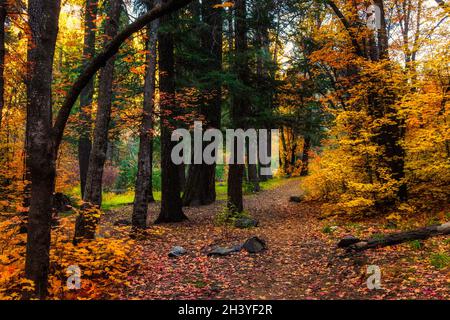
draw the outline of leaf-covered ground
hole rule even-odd
[[[215,225],[214,216],[224,208],[224,201],[200,208],[186,208],[185,212],[190,220],[180,224],[153,226],[140,243],[141,268],[129,278],[130,285],[122,293],[122,299],[450,299],[450,268],[445,260],[450,250],[449,238],[434,238],[421,243],[411,243],[349,255],[335,247],[337,239],[347,234],[367,236],[395,231],[384,227],[383,223],[370,221],[355,223],[320,220],[320,204],[311,202],[291,203],[289,197],[300,193],[298,179],[291,179],[276,189],[245,197],[245,206],[248,212],[260,221],[260,227],[243,230]],[[225,257],[206,257],[206,251],[216,245],[226,246],[242,243],[251,236],[257,236],[267,241],[269,249],[261,254],[249,254],[245,251]],[[381,290],[371,290],[367,288],[367,265],[378,265],[381,270]],[[104,225],[121,218],[130,216],[131,207],[124,207],[113,211],[106,216]],[[188,249],[188,254],[179,258],[169,258],[168,253],[175,244]],[[155,220],[158,209],[156,204],[151,206],[149,219]]]

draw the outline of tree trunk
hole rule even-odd
[[[146,228],[146,222],[148,207],[148,202],[154,202],[152,188],[152,175],[153,131],[154,96],[155,90],[155,76],[157,52],[156,54],[159,20],[154,20],[149,27],[146,61],[146,71],[144,89],[144,96],[142,120],[140,131],[140,141],[138,159],[138,168],[135,189],[135,195],[132,219],[132,226],[138,228]]]
[[[271,168],[271,163],[266,164],[262,164],[260,161],[259,166],[259,177],[260,181],[268,181],[266,180],[273,178],[272,174],[269,174],[263,173],[262,169]],[[271,131],[268,127],[267,137],[266,148],[267,146],[266,154],[270,160],[272,156],[272,140]]]
[[[400,244],[406,242],[416,240],[425,240],[431,237],[450,234],[450,222],[441,225],[437,225],[425,227],[410,231],[397,233],[389,234],[381,238],[379,237],[366,240],[359,239],[355,238],[348,239],[344,238],[338,243],[338,247],[342,248],[346,248],[358,251]]]
[[[86,184],[86,179],[89,163],[89,159],[92,146],[91,141],[92,119],[92,105],[94,90],[94,79],[92,78],[80,94],[80,111],[79,115],[80,125],[78,147],[78,151],[80,178],[80,187],[82,199],[83,198]],[[84,27],[84,35],[83,66],[86,67],[88,63],[95,55],[96,21],[98,6],[98,0],[86,0],[85,10]]]
[[[222,69],[222,10],[218,9],[214,9],[214,5],[220,4],[222,0],[208,0],[202,2],[202,14],[204,23],[206,24],[205,29],[202,33],[202,39],[201,44],[202,48],[202,52],[206,55],[207,59],[202,70],[204,74],[208,75],[205,80],[209,82],[204,91],[201,112],[205,119],[206,123],[203,127],[210,128],[220,128],[221,108],[222,96],[221,81],[216,77],[212,80],[210,74],[214,72],[219,73]],[[189,168],[188,176],[183,196],[183,205],[188,206],[205,205],[213,203],[216,199],[215,184],[215,164],[210,165],[202,163],[203,164],[191,164]]]
[[[34,282],[36,296],[41,298],[45,297],[47,293],[50,247],[52,197],[56,172],[56,156],[52,136],[52,67],[58,28],[60,5],[60,0],[28,0],[28,21],[31,35],[28,46],[27,116],[28,135],[27,156],[27,166],[31,176],[31,194],[30,209],[28,215],[28,227],[25,269],[26,277]]]
[[[247,48],[247,27],[246,18],[247,20],[246,0],[235,0],[235,58],[236,62],[234,67],[239,81],[244,85],[248,85],[250,72],[248,65]],[[229,164],[228,181],[228,209],[232,212],[243,212],[242,186],[245,164],[238,164],[237,161],[242,159],[237,159],[237,141],[233,142],[234,156],[234,164]],[[237,92],[233,94],[232,104],[231,117],[234,128],[246,128],[246,123],[245,118],[249,104],[248,98],[245,92]]]
[[[161,188],[162,196],[160,213],[155,223],[161,223],[180,222],[187,219],[182,210],[182,203],[180,195],[181,191],[179,169],[177,165],[173,163],[171,156],[171,152],[176,143],[170,140],[173,128],[178,126],[175,120],[178,113],[177,110],[175,95],[174,66],[174,46],[172,32],[160,29],[158,33],[159,61],[159,77],[161,120]],[[161,25],[168,26],[171,20],[171,16],[164,16],[161,20]]]
[[[302,155],[302,166],[300,176],[306,176],[308,175],[309,157],[309,153],[311,145],[311,138],[309,137],[305,137],[304,139],[304,143]]]
[[[273,8],[274,2],[270,0],[268,1],[263,1],[260,6],[254,6],[254,14],[256,21],[256,28],[255,37],[257,49],[259,50],[256,61],[256,88],[258,91],[259,98],[258,105],[258,113],[263,115],[264,121],[260,124],[263,128],[268,130],[267,147],[266,154],[271,158],[271,140],[270,129],[272,129],[271,121],[267,119],[272,111],[274,95],[274,89],[271,68],[272,60],[270,52],[270,44],[269,31],[271,20],[269,16],[270,12]],[[263,174],[261,168],[270,168],[270,165],[260,163],[259,164],[258,180],[262,181],[266,181],[273,176],[271,175]]]
[[[249,163],[250,159],[251,159],[250,152],[250,148],[248,143],[246,143],[247,161],[247,172],[248,182],[251,184],[252,188],[252,192],[259,192],[260,190],[259,180],[258,171],[258,165],[254,163]],[[256,154],[256,159],[258,159],[257,155]],[[258,149],[256,149],[256,152],[258,152]]]
[[[0,130],[2,127],[2,123],[4,103],[4,65],[5,59],[4,61],[5,55],[5,25],[6,17],[7,13],[5,0],[0,0]]]
[[[103,171],[107,153],[109,124],[110,123],[113,91],[113,80],[115,57],[112,57],[100,71],[99,82],[98,108],[95,123],[94,140],[90,156],[84,197],[83,199],[84,205],[82,210],[76,221],[75,238],[75,242],[83,239],[94,239],[96,226],[98,222],[98,218],[95,209],[100,209],[102,201],[102,185]],[[110,0],[109,7],[108,19],[105,25],[105,35],[106,41],[116,36],[118,32],[121,7],[121,0]]]

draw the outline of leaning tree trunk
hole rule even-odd
[[[5,24],[7,12],[6,9],[6,4],[5,0],[0,0],[0,130],[2,127],[2,120],[4,104],[4,65],[5,59],[4,61],[5,55]]]
[[[138,159],[138,168],[135,187],[135,195],[132,218],[132,226],[138,228],[146,228],[146,222],[148,207],[148,202],[154,202],[152,188],[152,154],[153,148],[152,144],[153,138],[153,122],[154,104],[155,82],[156,61],[157,55],[156,51],[157,47],[157,35],[159,24],[159,20],[154,20],[149,27],[146,61],[146,69],[144,89],[144,96],[142,120],[140,131],[140,141]]]
[[[221,3],[221,0],[208,0],[202,2],[202,14],[205,25],[205,29],[202,33],[201,41],[202,51],[206,56],[206,61],[201,71],[207,75],[204,80],[210,83],[206,84],[206,88],[203,95],[203,100],[200,113],[204,116],[206,123],[204,127],[208,128],[220,128],[221,108],[222,97],[221,82],[217,77],[211,78],[211,74],[222,71],[222,43],[223,39],[222,30],[222,10],[213,6]],[[213,203],[216,199],[215,182],[215,164],[203,164],[191,164],[189,168],[188,176],[183,196],[183,205],[188,206],[205,205]]]
[[[89,163],[89,159],[92,146],[91,142],[92,116],[92,105],[94,90],[94,79],[92,78],[80,94],[80,109],[79,118],[80,122],[79,131],[78,154],[80,177],[80,186],[82,199],[84,197],[84,193],[86,184],[86,180]],[[84,27],[84,35],[83,66],[85,67],[95,54],[96,20],[98,8],[98,0],[86,0],[85,10]]]
[[[102,182],[104,165],[106,160],[107,147],[108,143],[108,132],[111,116],[113,80],[115,57],[112,57],[101,70],[99,78],[99,89],[98,106],[95,124],[94,139],[89,161],[85,192],[83,200],[84,204],[80,214],[77,218],[75,230],[75,243],[82,239],[94,239],[97,224],[99,219],[97,209],[100,209],[102,200]],[[121,7],[121,0],[110,0],[108,18],[105,28],[105,42],[116,36],[118,32]]]
[[[245,86],[249,86],[249,77],[250,71],[248,66],[247,37],[246,8],[246,0],[235,0],[235,58],[236,62],[234,67],[238,78]],[[237,163],[243,159],[237,159],[237,141],[235,140],[233,144],[234,154],[234,163],[229,165],[228,180],[228,209],[232,212],[243,212],[242,184],[245,165]],[[245,92],[236,92],[233,97],[231,114],[232,122],[235,128],[246,128],[246,123],[245,118],[247,115],[247,110],[249,103],[248,98]]]
[[[176,105],[175,92],[174,69],[174,49],[173,36],[170,31],[160,29],[158,33],[159,61],[159,79],[161,119],[161,188],[162,196],[160,213],[155,223],[160,223],[179,222],[187,219],[182,210],[181,191],[179,169],[177,165],[171,160],[171,152],[176,143],[170,140],[173,128],[177,126],[176,119],[178,114]],[[171,20],[171,16],[166,16],[161,19],[161,25],[167,26]]]
[[[431,237],[450,234],[450,222],[440,225],[435,225],[421,228],[410,231],[397,233],[389,234],[383,237],[372,238],[367,240],[349,237],[343,239],[338,243],[338,247],[342,248],[346,248],[351,250],[360,251],[388,246],[395,245],[410,241],[417,240],[425,240]]]
[[[28,48],[27,112],[28,139],[27,152],[27,166],[31,176],[31,192],[30,209],[28,215],[28,227],[25,269],[26,277],[34,282],[35,292],[41,299],[47,295],[50,248],[52,197],[56,172],[56,157],[52,135],[52,93],[51,89],[52,77],[52,67],[58,28],[60,1],[56,0],[28,0],[28,20],[30,35]]]

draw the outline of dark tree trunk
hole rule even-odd
[[[246,143],[246,149],[248,162],[247,165],[247,174],[248,182],[251,184],[252,188],[252,192],[259,192],[260,190],[259,180],[258,169],[258,165],[254,163],[249,163],[250,159],[251,159],[250,154],[250,150],[249,143]],[[258,159],[257,155],[255,159]],[[258,151],[257,148],[256,151]]]
[[[267,181],[267,180],[272,178],[272,174],[269,174],[263,173],[262,169],[272,168],[271,167],[271,162],[267,163],[269,164],[264,164],[260,162],[259,165],[259,177],[260,181]],[[272,155],[272,138],[270,129],[268,127],[266,146],[267,147],[266,154],[269,159],[271,159]]]
[[[92,120],[92,105],[94,90],[94,79],[92,78],[80,94],[80,111],[79,115],[80,123],[79,131],[78,151],[80,178],[80,187],[82,199],[83,198],[86,184],[86,179],[89,163],[89,159],[92,146],[91,140]],[[85,10],[84,27],[84,35],[83,66],[86,67],[89,61],[94,57],[95,53],[96,24],[95,20],[97,16],[98,0],[86,0]]]
[[[260,6],[254,6],[254,13],[257,25],[255,35],[256,45],[259,52],[256,61],[256,85],[259,97],[258,110],[257,110],[259,114],[270,114],[272,109],[274,92],[271,70],[272,61],[271,60],[270,47],[269,30],[271,22],[269,15],[273,7],[274,2],[269,0],[270,1],[263,1]],[[270,121],[266,120],[259,124],[265,129],[269,130],[267,140],[267,147],[266,154],[271,158],[271,137],[270,133],[271,125]],[[258,177],[260,181],[266,181],[273,176],[265,174],[261,171],[261,168],[270,168],[270,165],[259,163],[259,168]]]
[[[243,178],[245,166],[240,164],[229,164],[228,181],[227,190],[228,204],[228,208],[230,212],[234,213],[238,213],[243,211],[243,194],[242,190]]]
[[[178,166],[171,161],[171,152],[176,143],[171,140],[171,135],[177,124],[174,120],[179,112],[177,111],[175,95],[174,66],[174,46],[172,32],[160,29],[158,33],[159,63],[159,79],[161,119],[161,190],[162,194],[161,205],[161,211],[155,223],[161,223],[180,222],[187,219],[183,212],[182,208],[180,178]],[[161,19],[161,25],[167,26],[171,20],[171,16],[166,16]]]
[[[0,130],[2,127],[2,123],[4,103],[4,74],[5,42],[5,25],[6,17],[7,13],[5,0],[0,0]]]
[[[202,33],[202,51],[206,55],[207,59],[202,70],[206,74],[214,72],[220,72],[222,69],[222,10],[212,8],[216,5],[221,3],[221,0],[208,0],[202,2],[202,14],[205,25],[205,29]],[[183,198],[183,205],[188,206],[205,205],[213,203],[216,199],[215,184],[215,164],[210,165],[202,163],[190,165]],[[204,80],[210,83],[205,89],[201,112],[205,119],[206,123],[203,127],[210,128],[220,128],[221,107],[222,93],[220,79],[215,78],[213,79],[209,76]]]
[[[311,146],[311,141],[310,137],[305,137],[304,139],[304,143],[302,155],[302,166],[300,176],[306,176],[308,175],[309,157],[309,153]]]
[[[94,239],[96,226],[98,222],[98,217],[93,215],[94,209],[100,209],[102,200],[102,182],[104,165],[106,160],[106,156],[108,143],[108,131],[111,117],[111,113],[113,90],[113,80],[115,57],[112,57],[100,71],[99,82],[98,108],[95,122],[94,139],[89,161],[84,198],[84,207],[81,213],[77,218],[75,233],[75,242],[82,239]],[[109,7],[108,19],[105,25],[105,37],[107,41],[117,35],[119,27],[119,21],[121,10],[121,0],[110,0]]]
[[[248,169],[248,181],[251,183],[253,192],[258,192],[262,189],[260,189],[258,173],[258,169],[257,164],[248,164],[247,171]]]
[[[30,209],[28,215],[28,227],[25,269],[26,277],[34,282],[36,293],[39,298],[46,297],[47,291],[49,266],[52,196],[54,188],[54,182],[56,171],[56,156],[52,136],[52,96],[51,92],[52,74],[52,67],[58,28],[60,1],[56,0],[28,0],[28,17],[30,32],[30,37],[28,49],[27,114],[28,137],[27,154],[27,167],[31,176],[31,194]]]
[[[138,159],[138,168],[135,187],[135,195],[132,219],[132,226],[138,228],[146,228],[146,222],[148,207],[148,203],[154,201],[152,189],[152,170],[153,138],[153,122],[154,104],[155,82],[156,61],[157,55],[156,51],[157,47],[157,35],[159,24],[159,20],[154,20],[148,28],[148,41],[147,48],[148,52],[146,56],[146,69],[144,89],[144,96],[142,120],[140,131],[140,141]]]
[[[250,72],[248,64],[247,49],[247,45],[246,0],[235,0],[235,58],[236,62],[234,67],[239,80],[244,85],[248,85]],[[245,165],[241,164],[237,164],[237,161],[242,159],[237,159],[237,141],[235,141],[233,147],[234,151],[234,164],[229,164],[228,181],[228,207],[231,212],[243,212],[242,184]],[[236,92],[233,97],[231,114],[232,122],[235,128],[246,128],[246,121],[245,119],[249,105],[247,94],[244,92]]]

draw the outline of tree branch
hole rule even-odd
[[[335,14],[339,19],[349,34],[352,44],[357,55],[362,57],[363,53],[354,33],[351,26],[350,22],[345,18],[344,14],[343,14],[332,0],[325,0],[327,4],[328,4]]]
[[[71,112],[73,106],[82,90],[99,69],[103,67],[109,59],[117,53],[121,45],[133,34],[141,30],[148,24],[154,20],[171,13],[189,4],[193,0],[170,0],[163,4],[155,6],[152,10],[145,14],[129,25],[113,39],[109,43],[103,51],[94,57],[78,77],[68,93],[62,106],[57,116],[53,129],[53,136],[56,153],[57,152],[63,136],[64,130]]]

